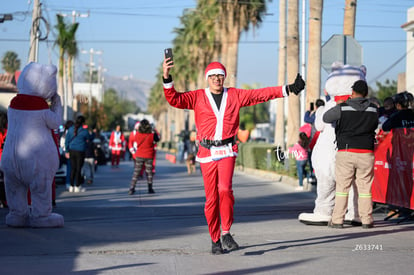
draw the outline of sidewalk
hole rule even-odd
[[[315,194],[311,192],[296,192],[288,182],[269,179],[264,175],[253,175],[253,171],[235,172],[233,184],[236,200],[232,234],[240,246],[240,250],[220,255],[210,255],[210,240],[204,214],[204,192],[199,167],[196,175],[187,175],[185,164],[171,164],[161,151],[158,155],[154,185],[155,195],[147,194],[146,184],[140,181],[136,195],[128,196],[129,181],[132,175],[132,162],[122,162],[119,169],[113,169],[109,166],[99,166],[93,186],[86,186],[87,191],[83,193],[70,193],[65,191],[63,185],[59,185],[57,191],[58,197],[55,212],[65,216],[65,227],[54,229],[20,229],[8,228],[5,224],[6,209],[0,209],[0,274],[157,274],[310,274],[411,274],[414,243],[412,222],[397,224],[397,220],[383,221],[386,215],[382,210],[374,214],[376,228],[364,231],[359,227],[347,227],[343,229],[302,225],[297,219],[298,213],[312,211]]]

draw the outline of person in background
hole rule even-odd
[[[379,109],[379,128],[382,129],[382,125],[391,115],[397,111],[395,106],[394,99],[391,97],[386,97],[383,102],[383,107],[382,105]]]
[[[336,154],[335,175],[336,184],[335,203],[332,218],[328,225],[333,228],[343,228],[344,218],[347,210],[349,190],[354,181],[358,191],[358,211],[362,224],[362,228],[367,229],[373,227],[371,186],[374,178],[374,146],[376,131],[378,124],[378,113],[377,106],[365,97],[368,95],[368,84],[363,80],[358,80],[353,84],[351,98],[344,102],[338,104],[326,112],[323,117],[324,123],[336,123],[336,139],[338,150]]]
[[[130,134],[128,140],[128,149],[131,155],[131,157],[135,164],[135,160],[133,156],[136,152],[137,148],[137,144],[135,141],[135,136],[138,131],[140,121],[139,123],[139,121],[135,123],[133,131]]]
[[[134,137],[134,141],[137,145],[137,149],[134,155],[135,161],[134,170],[129,190],[129,195],[133,195],[135,192],[136,183],[137,183],[139,175],[144,164],[145,164],[145,170],[147,178],[148,189],[148,193],[156,193],[153,189],[153,161],[155,148],[155,144],[159,141],[159,137],[150,124],[147,119],[142,119],[139,125],[138,131]]]
[[[309,175],[306,171],[306,165],[308,161],[308,151],[309,139],[305,132],[300,132],[298,141],[294,146],[289,148],[289,153],[295,157],[296,161],[297,173],[299,181],[298,187],[294,190],[298,191],[302,191],[304,190],[303,181],[303,176],[306,175],[308,182],[309,180]]]
[[[163,67],[163,82],[165,98],[170,105],[176,108],[194,110],[197,133],[197,141],[200,146],[195,159],[200,163],[204,184],[206,200],[204,209],[211,239],[211,254],[220,254],[224,252],[221,240],[222,239],[224,248],[230,251],[240,248],[229,232],[233,222],[234,199],[232,181],[238,149],[236,142],[236,137],[239,127],[239,114],[240,108],[265,102],[276,98],[285,97],[292,93],[296,95],[305,88],[305,83],[302,77],[298,74],[294,83],[290,85],[249,90],[223,87],[226,74],[225,66],[218,62],[213,62],[208,65],[205,71],[205,78],[208,84],[208,88],[195,90],[181,93],[175,90],[173,81],[170,71],[174,64],[170,58],[164,58]]]
[[[117,125],[115,129],[111,134],[109,144],[109,146],[111,150],[111,163],[112,167],[119,167],[120,160],[122,152],[123,151],[125,150],[125,137],[121,129],[121,125]]]
[[[414,128],[414,111],[409,108],[411,103],[413,100],[413,96],[406,91],[405,92],[399,93],[394,96],[394,100],[396,108],[396,112],[390,115],[390,116],[382,125],[382,131],[389,131],[395,128]]]
[[[65,147],[66,157],[70,159],[71,165],[71,172],[69,192],[83,192],[86,190],[81,187],[82,181],[82,168],[84,163],[86,147],[87,147],[87,142],[92,140],[88,130],[83,127],[86,119],[82,116],[78,116],[73,126],[69,128],[65,141]]]
[[[65,151],[66,153],[65,142],[67,133],[70,127],[72,127],[74,124],[75,123],[71,120],[67,120],[65,123],[63,130],[63,132],[60,138],[60,147],[64,153]],[[63,157],[67,160],[66,163],[66,182],[65,180],[66,185],[66,189],[69,190],[70,186],[71,165],[70,161],[64,156]]]
[[[315,116],[316,112],[320,107],[325,106],[325,102],[321,99],[317,99],[314,104],[312,103],[310,104],[310,108],[309,110],[305,112],[304,118],[304,122],[309,124],[311,127],[311,131],[309,137],[308,156],[308,160],[310,172],[310,179],[312,183],[316,185],[316,178],[313,167],[311,158],[312,156],[312,152],[313,148],[315,145],[320,133],[316,130],[315,123]]]
[[[244,143],[248,141],[250,133],[248,129],[246,129],[245,124],[246,123],[240,123],[240,125],[239,130],[237,134],[237,138],[239,142]]]
[[[90,138],[86,141],[85,159],[84,162],[82,169],[83,169],[83,174],[85,178],[87,184],[89,184],[89,185],[93,183],[95,170],[95,166],[97,163],[95,151],[95,145],[93,141],[94,137],[95,139],[95,135],[93,132],[89,131]],[[83,128],[87,129],[87,124],[83,126],[86,126],[86,127]]]
[[[0,112],[0,162],[7,133],[7,113],[3,112]],[[5,189],[4,180],[4,175],[2,171],[0,169],[0,208],[6,208],[8,207],[7,202]]]

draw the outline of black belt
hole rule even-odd
[[[200,141],[200,145],[208,149],[209,149],[213,146],[221,146],[226,145],[231,143],[234,144],[235,142],[235,136],[222,140],[210,140],[204,139]]]

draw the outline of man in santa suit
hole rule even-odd
[[[235,142],[239,127],[239,111],[241,107],[249,106],[265,102],[275,98],[286,97],[291,92],[296,95],[304,89],[305,83],[302,77],[298,74],[294,83],[290,85],[247,90],[232,88],[225,88],[223,84],[226,76],[226,69],[220,62],[213,62],[208,65],[205,71],[205,76],[209,88],[195,90],[183,93],[177,92],[174,88],[172,77],[169,72],[173,66],[173,61],[168,58],[163,61],[163,72],[164,92],[166,99],[171,106],[182,109],[194,109],[197,134],[196,140],[199,145],[196,160],[200,163],[204,184],[206,199],[204,210],[212,243],[212,254],[223,254],[223,247],[229,251],[239,249],[230,232],[233,221],[233,213],[234,199],[232,187],[232,180],[238,148]]]
[[[111,150],[111,161],[112,167],[118,167],[119,165],[121,154],[125,149],[125,139],[124,135],[121,130],[121,126],[117,124],[116,128],[111,134],[109,142],[109,146]]]

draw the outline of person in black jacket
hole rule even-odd
[[[331,220],[329,226],[335,228],[342,228],[344,219],[346,213],[348,200],[348,193],[354,180],[358,190],[358,200],[359,214],[363,228],[373,228],[371,187],[374,177],[374,153],[375,131],[378,125],[378,113],[377,106],[369,101],[366,97],[368,93],[368,87],[366,82],[362,80],[358,80],[353,84],[351,98],[345,102],[341,103],[327,111],[323,117],[323,121],[327,123],[336,123],[336,138],[338,150],[336,157],[335,175],[336,183],[336,189],[335,204]]]
[[[397,111],[394,113],[383,123],[382,128],[385,132],[395,128],[414,128],[414,111],[409,108],[410,105],[413,100],[413,95],[405,91],[394,96],[394,100]]]

